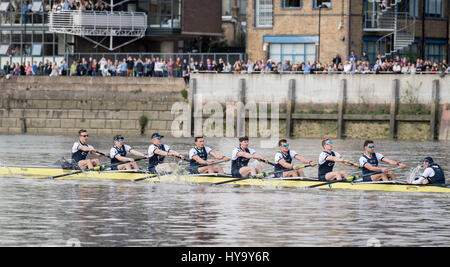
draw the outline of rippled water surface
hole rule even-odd
[[[365,246],[372,241],[379,242],[383,246],[450,246],[450,206],[449,196],[440,194],[335,191],[287,189],[238,188],[227,186],[134,183],[130,182],[102,182],[37,180],[2,178],[0,182],[0,246],[62,246],[79,242],[83,246]],[[0,136],[1,155],[0,165],[50,165],[62,156],[70,159],[70,150],[75,139],[66,137],[10,136]],[[450,164],[445,161],[449,156],[450,142],[408,142],[376,141],[377,151],[390,158],[402,161],[408,165],[408,169],[399,172],[400,179],[405,179],[421,158],[431,155],[446,170],[450,170]],[[291,148],[308,158],[316,161],[321,150],[319,139],[299,139],[290,141]],[[335,150],[356,161],[361,154],[362,140],[335,140]],[[237,146],[236,139],[207,139],[206,143],[218,152],[229,156],[233,147]],[[168,139],[164,141],[174,149],[186,155],[192,144],[192,139]],[[107,152],[112,144],[111,139],[90,137],[89,143],[101,151]],[[276,148],[261,148],[261,140],[250,140],[251,146],[272,161]],[[150,140],[142,138],[130,138],[125,141],[139,151],[146,152]],[[317,169],[304,169],[307,176],[316,176]],[[350,172],[354,171],[349,167],[337,166]],[[226,172],[230,172],[228,163],[223,165]]]

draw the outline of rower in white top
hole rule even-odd
[[[322,141],[322,146],[324,149],[319,156],[319,160],[318,177],[320,181],[342,180],[348,176],[346,171],[333,171],[334,166],[336,162],[340,162],[348,165],[352,165],[358,167],[357,163],[353,163],[348,160],[344,159],[338,152],[333,151],[333,143],[330,139],[326,139]]]
[[[184,156],[183,156],[174,150],[171,149],[169,145],[163,144],[161,140],[164,136],[157,134],[159,133],[153,133],[151,139],[152,137],[152,144],[148,147],[149,167],[149,172],[156,174],[166,174],[171,173],[178,168],[177,164],[171,163],[164,163],[165,156],[172,156],[177,157],[184,160]]]
[[[364,144],[364,153],[359,160],[362,171],[364,177],[364,181],[383,181],[396,180],[396,177],[393,171],[392,171],[387,168],[382,167],[378,167],[380,162],[384,162],[391,165],[397,165],[402,168],[406,168],[406,165],[398,161],[393,160],[386,158],[381,154],[375,152],[375,148],[374,141],[370,140],[366,140]]]
[[[223,174],[224,172],[221,166],[217,166],[212,165],[212,162],[208,161],[208,155],[212,156],[216,159],[226,161],[230,159],[215,152],[210,148],[204,145],[204,137],[195,137],[195,147],[191,149],[189,153],[190,167],[189,169],[192,174],[215,173]],[[209,165],[207,166],[201,166],[202,165]]]
[[[260,165],[254,166],[248,166],[249,161],[252,159],[256,159],[263,162],[269,162],[264,157],[256,153],[257,152],[249,147],[249,138],[246,136],[239,138],[239,147],[233,149],[232,154],[231,161],[232,159],[231,172],[233,177],[242,178],[246,178],[250,176],[250,175],[255,176],[259,173],[262,173],[262,168]]]
[[[313,167],[318,164],[307,159],[303,156],[299,155],[296,151],[289,149],[289,145],[286,139],[281,139],[278,143],[280,150],[275,154],[275,158],[274,160],[276,165],[274,167],[274,177],[304,177],[304,172],[300,169],[296,169],[294,164],[292,163],[293,159],[297,159],[303,163],[308,164]],[[284,173],[283,170],[287,170]]]
[[[434,162],[433,158],[429,157],[425,157],[421,162],[424,169],[424,170],[423,174],[419,177],[418,177],[413,181],[407,183],[418,184],[445,184],[445,177],[443,169],[437,164]]]
[[[138,165],[133,158],[127,157],[126,156],[128,152],[139,157],[148,158],[148,156],[135,150],[128,145],[124,144],[124,137],[121,135],[117,135],[113,137],[114,142],[114,146],[111,148],[110,153],[111,164],[118,164],[118,165],[111,166],[111,170],[124,170],[139,169]],[[129,163],[119,164],[117,163],[123,162],[127,162],[125,161],[129,161]]]
[[[91,169],[96,166],[100,166],[100,161],[98,158],[92,159],[87,159],[87,155],[90,153],[99,156],[107,156],[106,154],[99,152],[91,145],[87,144],[88,136],[87,130],[81,129],[79,132],[79,140],[73,144],[72,151],[72,161],[76,164],[78,168],[82,169]]]

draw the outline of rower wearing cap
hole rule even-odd
[[[212,163],[208,161],[208,154],[219,160],[228,160],[230,159],[217,153],[211,150],[211,148],[204,145],[204,137],[195,137],[195,147],[191,149],[189,153],[190,165],[190,172],[193,174],[216,173],[224,174],[223,167],[219,166],[210,165]],[[199,167],[202,165],[208,165],[208,166]]]
[[[315,163],[298,154],[296,151],[289,149],[289,145],[286,139],[281,139],[278,143],[280,150],[275,154],[275,158],[274,160],[276,164],[274,167],[274,177],[304,177],[304,172],[300,169],[296,169],[292,162],[294,158],[300,161],[305,164],[308,164],[312,166],[318,165]],[[283,173],[282,171],[286,169]],[[287,170],[292,169],[294,170]]]
[[[79,132],[79,140],[73,144],[72,151],[72,160],[78,168],[83,169],[91,169],[96,166],[100,166],[100,162],[98,158],[92,159],[87,159],[87,155],[90,153],[99,156],[107,156],[104,154],[96,151],[94,147],[86,143],[89,135],[88,136],[87,130],[81,129]]]
[[[110,153],[111,164],[116,164],[122,162],[129,161],[129,163],[122,164],[110,167],[113,170],[124,170],[139,169],[137,164],[133,158],[126,157],[127,153],[130,153],[136,156],[148,158],[148,156],[135,150],[128,145],[124,144],[124,137],[121,135],[117,135],[113,137],[114,142],[114,146],[111,148]]]
[[[353,164],[350,161],[346,160],[337,152],[333,151],[333,142],[329,139],[324,139],[322,142],[322,146],[324,149],[319,156],[318,165],[319,163],[318,172],[318,176],[319,180],[324,181],[341,180],[348,176],[346,171],[333,171],[334,166],[336,162],[341,162],[347,165]]]
[[[269,162],[264,158],[258,154],[253,149],[249,148],[249,140],[247,136],[239,137],[239,147],[235,148],[232,152],[232,156],[231,161],[232,159],[231,172],[233,177],[242,178],[246,178],[250,176],[248,175],[256,176],[256,174],[262,172],[262,168],[260,165],[254,166],[248,166],[250,159],[256,159],[265,162]]]
[[[149,172],[154,173],[162,174],[163,173],[170,173],[179,167],[175,164],[169,163],[163,163],[166,156],[174,156],[184,160],[184,157],[175,151],[170,149],[170,146],[163,144],[161,140],[164,136],[157,134],[159,133],[155,133],[151,135],[152,140],[152,144],[148,147],[149,167]]]
[[[408,183],[417,184],[445,184],[445,177],[443,169],[437,164],[434,161],[431,157],[425,157],[421,162],[424,169],[424,171],[422,175],[415,180]]]
[[[364,176],[364,181],[381,181],[396,180],[395,174],[391,170],[382,167],[378,167],[379,161],[384,162],[391,165],[397,165],[402,168],[406,168],[406,165],[398,161],[393,160],[386,158],[380,153],[375,153],[375,146],[373,140],[366,140],[364,144],[364,148],[365,152],[361,157],[359,161],[362,172]],[[382,172],[375,174],[371,175],[367,175],[375,172]]]

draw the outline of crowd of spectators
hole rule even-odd
[[[359,59],[353,51],[344,61],[338,54],[329,62],[323,64],[317,61],[309,61],[293,64],[288,60],[275,63],[271,59],[254,61],[250,60],[245,61],[241,59],[237,60],[232,64],[219,57],[218,61],[206,58],[206,62],[191,59],[171,58],[167,59],[158,57],[145,59],[128,57],[121,60],[111,60],[104,57],[97,59],[91,57],[72,61],[70,65],[64,60],[59,63],[46,60],[44,62],[28,61],[21,64],[15,63],[11,64],[7,61],[3,68],[3,73],[14,75],[77,76],[117,76],[140,77],[170,77],[183,78],[188,84],[191,72],[230,73],[253,73],[257,74],[276,73],[295,73],[310,74],[333,73],[356,74],[375,74],[386,73],[403,74],[426,73],[450,73],[450,68],[445,59],[440,62],[433,62],[429,60],[418,59],[413,62],[404,57],[397,56],[393,58],[389,58],[378,55],[373,65],[364,51]]]
[[[110,6],[106,3],[101,1],[87,0],[61,0],[60,2],[53,5],[52,9],[55,11],[78,10],[85,11],[110,11]]]

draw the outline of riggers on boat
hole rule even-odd
[[[320,189],[339,189],[348,190],[371,191],[410,192],[435,193],[450,193],[450,185],[411,185],[396,181],[382,182],[338,182],[328,183],[312,178],[285,178],[237,179],[231,175],[211,174],[193,175],[177,174],[158,176],[149,173],[145,171],[136,170],[108,171],[91,171],[79,172],[72,170],[65,170],[60,168],[50,167],[28,166],[4,166],[0,168],[0,177],[6,177],[44,179],[54,179],[52,177],[65,175],[54,180],[76,180],[121,181],[150,182],[200,184],[215,184],[219,183],[238,186],[252,186],[276,188],[307,188],[313,186]],[[238,180],[232,182],[226,183],[232,180]],[[76,174],[68,174],[73,172]]]

